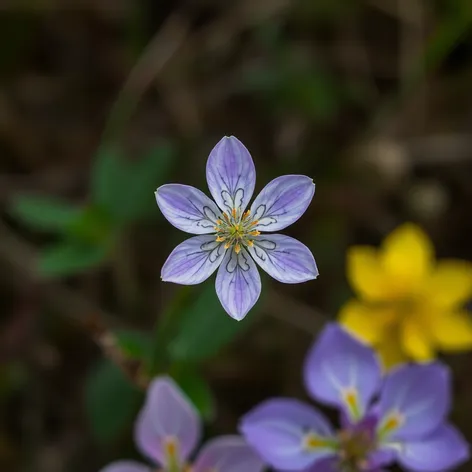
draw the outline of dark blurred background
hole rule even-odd
[[[472,259],[472,3],[468,0],[169,0],[0,0],[0,301],[0,471],[93,472],[115,458],[136,457],[132,442],[132,421],[142,399],[143,372],[169,371],[181,381],[208,420],[208,435],[234,432],[239,416],[268,395],[304,396],[300,365],[314,335],[325,322],[333,318],[350,293],[345,277],[345,250],[350,244],[378,244],[389,231],[406,220],[420,224],[434,241],[438,256]],[[312,175],[318,190],[306,215],[286,231],[311,247],[322,275],[314,282],[287,287],[265,277],[262,299],[242,324],[228,319],[215,300],[212,280],[190,289],[160,282],[160,268],[174,246],[187,237],[162,219],[152,192],[163,182],[181,182],[205,189],[205,164],[209,151],[223,135],[236,135],[251,150],[257,169],[256,193],[273,177],[288,173]],[[447,357],[454,373],[454,421],[472,441],[472,354]],[[211,338],[222,332],[219,342]]]

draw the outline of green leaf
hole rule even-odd
[[[118,224],[132,222],[157,213],[154,193],[157,187],[164,182],[168,175],[173,156],[173,149],[168,143],[157,146],[144,156],[134,161],[126,159],[121,149],[111,146],[104,148],[99,152],[95,166],[92,172],[92,195],[94,202],[106,211]]]
[[[90,372],[86,380],[85,391],[85,404],[86,414],[94,437],[101,443],[111,443],[130,427],[136,415],[142,400],[142,393],[128,381],[118,367],[106,359],[101,359]]]
[[[45,231],[55,231],[63,232],[67,231],[72,223],[80,216],[81,210],[59,199],[48,197],[37,197],[25,195],[20,195],[13,200],[10,212],[16,218],[32,228]]]
[[[220,349],[231,341],[238,334],[249,326],[249,320],[255,316],[252,312],[249,319],[239,322],[231,318],[223,309],[216,295],[213,284],[208,284],[196,300],[181,316],[180,326],[175,336],[168,346],[169,355],[176,360],[185,360],[191,362],[201,361],[217,354]]]
[[[92,205],[83,209],[82,213],[79,216],[70,226],[69,232],[74,238],[82,241],[86,244],[97,245],[106,244],[111,241],[114,235],[114,229],[112,223],[108,214],[100,208]]]
[[[210,420],[214,417],[215,411],[215,401],[211,390],[207,382],[195,368],[191,366],[182,364],[177,364],[171,371],[172,376],[189,398],[201,415],[206,420]]]
[[[106,245],[95,245],[87,244],[81,241],[69,240],[65,240],[45,249],[39,254],[37,264],[37,270],[39,274],[45,277],[65,276],[79,273],[91,268],[99,265],[106,259],[109,249]]]
[[[135,330],[119,330],[114,333],[118,346],[127,357],[131,359],[142,360],[146,362],[149,361],[153,351],[153,341],[151,336],[147,333]]]

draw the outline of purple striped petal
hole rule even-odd
[[[216,242],[215,235],[204,235],[191,238],[178,245],[169,256],[162,269],[161,276],[162,280],[168,282],[172,282],[185,285],[194,285],[202,282],[212,275],[222,262],[225,253],[224,244]]]
[[[124,460],[122,461],[118,461],[110,464],[100,470],[100,472],[151,472],[151,468],[137,462]]]
[[[468,460],[470,456],[469,446],[462,435],[453,427],[449,425],[443,425],[425,439],[421,440],[406,442],[400,446],[397,459],[404,467],[417,472],[441,472],[454,469],[462,463]]]
[[[238,254],[232,249],[227,251],[218,271],[216,282],[216,292],[223,307],[230,316],[238,321],[242,320],[258,300],[261,290],[261,280],[256,265],[245,249]]]
[[[380,395],[379,404],[379,415],[378,434],[383,438],[404,440],[405,439],[414,439],[431,433],[442,424],[450,407],[450,374],[448,368],[440,363],[433,363],[426,365],[406,365],[398,368],[387,376]]]
[[[259,266],[275,279],[283,283],[299,283],[314,279],[318,276],[318,270],[313,256],[310,250],[303,244],[297,240],[288,236],[277,234],[266,234],[253,238],[253,247],[248,247],[248,251]]]
[[[256,198],[250,209],[253,220],[258,222],[253,229],[265,232],[271,232],[280,230],[290,225],[299,219],[307,209],[315,193],[315,185],[312,179],[306,176],[300,175],[285,175],[277,178],[268,183]]]
[[[181,230],[193,234],[204,234],[215,233],[216,220],[218,219],[221,213],[216,204],[211,200],[202,192],[194,187],[178,184],[167,184],[158,188],[155,193],[157,203],[161,211],[165,217],[172,225]]]
[[[206,174],[209,189],[214,199],[223,212],[230,212],[234,208],[244,211],[254,191],[256,175],[254,163],[250,154],[246,147],[235,136],[223,137],[212,150],[207,161]]]
[[[192,472],[207,472],[211,471],[232,472],[261,472],[264,468],[264,464],[257,454],[246,442],[242,437],[234,435],[230,436],[224,436],[208,441],[199,454],[192,468]]]
[[[293,399],[273,399],[264,402],[245,415],[241,421],[240,430],[248,442],[268,464],[277,469],[286,470],[303,470],[321,459],[335,455],[336,442],[331,426],[324,416],[312,407]],[[307,447],[307,437],[313,438],[312,447]],[[315,447],[315,440],[319,444]]]
[[[135,436],[136,444],[144,455],[164,467],[168,461],[170,452],[174,449],[177,463],[182,464],[189,456],[199,441],[201,433],[201,422],[195,409],[188,399],[171,378],[167,377],[158,377],[149,386],[145,405],[138,417],[135,429]]]
[[[322,332],[307,356],[304,368],[304,377],[307,388],[314,398],[329,405],[338,407],[352,420],[357,421],[363,417],[371,400],[378,391],[381,380],[381,372],[379,362],[373,351],[368,347],[350,335],[337,324],[330,323]]]

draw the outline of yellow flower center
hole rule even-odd
[[[233,208],[232,212],[229,214],[225,212],[221,215],[223,216],[217,220],[217,224],[214,228],[216,232],[216,242],[225,242],[225,249],[228,249],[233,246],[236,253],[240,252],[242,246],[253,246],[253,238],[260,235],[260,232],[253,228],[258,224],[258,220],[252,220],[250,217],[250,210],[248,210],[243,214],[238,210]]]

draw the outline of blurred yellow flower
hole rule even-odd
[[[354,246],[348,251],[347,266],[347,277],[358,298],[349,301],[340,309],[340,322],[356,335],[377,349],[386,368],[406,360],[425,361],[434,358],[437,350],[448,352],[472,349],[472,320],[462,306],[472,298],[472,264],[458,260],[435,260],[434,249],[427,235],[416,225],[408,223],[397,228],[386,237],[380,249],[367,246]]]

